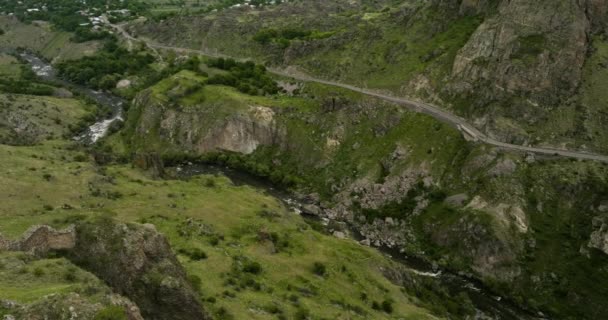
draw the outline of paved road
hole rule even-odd
[[[478,130],[463,118],[459,117],[431,104],[388,95],[376,92],[351,85],[316,78],[306,75],[270,68],[268,72],[278,75],[296,79],[301,81],[312,82],[343,88],[404,106],[413,111],[429,115],[460,130],[464,136],[475,141],[479,141],[505,150],[539,154],[543,155],[572,158],[583,160],[590,160],[608,163],[608,156],[599,154],[590,153],[579,151],[526,146],[507,143],[496,140],[486,135]],[[187,48],[159,45],[144,41],[145,45],[158,54],[157,49],[168,50],[184,53],[193,53],[213,57],[230,57],[225,55]],[[110,25],[114,28],[121,34],[130,41],[143,41],[133,37],[119,25]]]

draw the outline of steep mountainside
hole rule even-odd
[[[522,304],[560,318],[581,317],[592,319],[608,313],[603,302],[608,293],[597,279],[607,279],[608,252],[605,248],[605,216],[608,197],[607,167],[601,164],[542,158],[532,155],[510,154],[466,142],[457,131],[430,118],[352,92],[311,84],[300,84],[301,92],[298,96],[274,98],[245,95],[227,87],[208,85],[173,102],[163,99],[168,93],[187,88],[186,78],[190,84],[205,80],[186,70],[143,92],[136,98],[124,133],[132,152],[161,154],[167,161],[186,158],[222,164],[249,171],[283,185],[291,185],[310,195],[302,197],[308,204],[305,211],[356,229],[364,238],[362,243],[388,247],[429,259],[444,267],[476,277]]]
[[[608,78],[606,57],[601,52],[606,45],[607,2],[602,0],[576,1],[569,0],[517,1],[413,1],[296,1],[261,9],[234,8],[202,16],[180,16],[160,21],[134,25],[131,31],[162,44],[200,49],[245,58],[251,58],[274,65],[291,66],[322,77],[393,92],[398,95],[415,97],[438,104],[474,121],[479,128],[505,142],[606,151],[608,133],[601,122],[606,120],[608,105],[601,86]]]

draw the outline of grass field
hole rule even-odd
[[[22,253],[0,253],[0,299],[6,299],[22,303],[26,303],[33,302],[48,295],[65,293],[84,290],[87,286],[93,288],[98,288],[107,293],[109,290],[101,281],[91,274],[83,271],[65,259],[61,258],[42,259],[38,260]]]
[[[20,64],[14,56],[4,54],[0,54],[0,77],[18,78],[21,72]]]
[[[278,311],[287,315],[307,310],[317,318],[347,319],[368,318],[382,319],[400,315],[418,319],[430,318],[425,311],[414,306],[413,300],[382,276],[381,269],[390,266],[390,261],[377,252],[348,240],[340,240],[314,231],[298,216],[290,212],[274,198],[248,186],[234,186],[226,177],[202,176],[193,178],[188,181],[168,180],[152,180],[143,173],[126,165],[111,166],[106,169],[98,168],[88,161],[74,161],[82,154],[69,148],[69,143],[55,141],[32,147],[15,147],[0,145],[0,156],[5,160],[0,166],[0,231],[7,236],[16,237],[33,224],[47,223],[61,227],[73,215],[86,215],[110,214],[121,220],[153,223],[169,238],[174,249],[189,252],[196,249],[205,251],[207,258],[199,261],[182,254],[180,258],[190,273],[202,278],[202,295],[210,309],[221,313],[221,307],[228,309],[236,319],[272,319]],[[241,258],[260,263],[261,271],[258,275],[234,270]],[[394,315],[371,309],[371,301],[381,302],[389,299],[395,300]],[[72,289],[61,282],[47,281],[38,289],[41,293]],[[313,273],[314,262],[321,262],[328,270],[323,277]],[[0,298],[20,297],[21,288],[16,291],[1,291]],[[278,239],[270,240],[265,237],[274,233]],[[208,231],[203,236],[198,233],[201,227]],[[361,294],[365,292],[368,298],[362,301]]]

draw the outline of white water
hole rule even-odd
[[[93,99],[100,104],[110,106],[114,111],[114,115],[108,119],[103,119],[90,126],[86,132],[81,135],[74,138],[76,140],[82,141],[86,143],[94,143],[105,136],[107,134],[110,127],[115,121],[123,121],[122,112],[122,106],[123,104],[120,98],[114,96],[109,93],[99,91],[95,91],[84,87],[72,84],[69,84],[72,88]],[[19,55],[30,63],[31,68],[37,75],[43,79],[68,84],[68,83],[56,77],[55,72],[52,66],[36,56],[25,52],[24,52]]]
[[[97,122],[90,126],[88,132],[76,138],[79,140],[89,138],[91,143],[94,143],[106,135],[110,127],[114,121],[124,121],[120,113],[112,118],[104,120]]]

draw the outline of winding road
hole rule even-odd
[[[310,76],[278,69],[269,68],[268,72],[277,75],[307,82],[313,82],[346,89],[404,106],[410,110],[420,113],[426,114],[438,120],[448,124],[460,130],[463,135],[471,140],[485,143],[504,150],[538,154],[543,155],[596,161],[608,163],[608,156],[604,155],[579,151],[539,147],[533,147],[513,144],[502,142],[488,136],[477,129],[463,118],[445,111],[439,107],[431,104],[393,96],[387,95],[351,85],[315,78]],[[158,49],[174,51],[180,53],[191,53],[203,55],[216,58],[221,57],[228,58],[229,56],[216,53],[212,53],[200,50],[154,44],[148,41],[137,39],[129,34],[121,25],[116,25],[105,22],[123,36],[130,44],[134,41],[138,42],[142,42],[149,48],[158,55]]]

